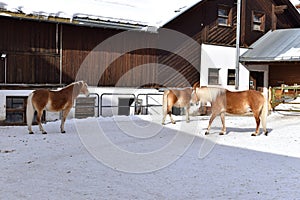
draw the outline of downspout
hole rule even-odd
[[[60,45],[59,49],[60,48],[59,52],[60,54],[59,66],[59,70],[60,76],[59,74],[60,78],[59,83],[62,84],[62,69],[63,71],[62,67],[62,63],[63,49],[62,44],[63,46],[63,36],[62,32],[63,33],[62,31],[63,27],[61,23],[60,25],[60,43],[59,47]]]
[[[241,0],[237,0],[237,17],[236,34],[236,64],[235,69],[236,67],[235,74],[235,89],[238,90],[239,88],[239,70],[240,72],[239,64],[240,48],[240,30],[241,14]]]

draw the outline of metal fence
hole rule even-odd
[[[144,93],[136,95],[131,93],[102,93],[100,97],[100,115],[103,116],[103,109],[108,108],[112,109],[114,108],[118,110],[118,115],[129,115],[131,109],[135,109],[134,110],[133,114],[149,114],[149,109],[152,107],[160,107],[162,106],[161,102],[157,101],[154,97],[155,96],[162,96],[162,94],[154,93]],[[104,101],[104,97],[107,96],[111,99],[109,104],[105,104]],[[113,103],[111,98],[118,98],[118,103]],[[145,99],[145,102],[143,102],[143,99]]]

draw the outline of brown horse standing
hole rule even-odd
[[[28,96],[27,105],[26,115],[29,134],[34,134],[31,127],[35,111],[37,111],[37,120],[40,130],[44,134],[48,134],[43,128],[41,123],[41,119],[44,109],[53,112],[57,112],[62,111],[61,127],[61,133],[65,133],[64,126],[65,121],[68,114],[73,106],[74,100],[80,93],[84,94],[87,96],[89,95],[88,86],[84,81],[79,81],[71,84],[57,91],[53,91],[44,89],[34,91]]]
[[[173,118],[172,117],[172,108],[173,106],[178,107],[185,107],[186,109],[186,122],[189,122],[189,111],[190,107],[191,95],[193,91],[192,88],[183,88],[181,89],[169,89],[164,91],[163,98],[163,115],[162,124],[164,125],[167,114],[169,114],[170,118],[172,123],[175,124],[175,122]]]
[[[257,91],[251,90],[235,92],[232,92],[222,88],[206,87],[194,87],[194,91],[192,95],[192,100],[195,101],[206,102],[210,102],[212,106],[211,109],[212,112],[207,130],[205,134],[209,134],[210,127],[213,121],[217,115],[220,115],[223,127],[220,135],[226,134],[225,119],[225,113],[235,114],[239,115],[247,113],[250,108],[256,121],[256,131],[251,135],[256,137],[259,133],[260,121],[262,121],[263,129],[266,136],[268,132],[266,128],[266,120],[268,112],[268,104],[266,99],[263,94]]]

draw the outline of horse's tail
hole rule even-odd
[[[264,99],[264,103],[262,109],[260,117],[262,124],[265,135],[267,135],[268,132],[267,131],[266,125],[267,121],[268,111],[269,111],[268,107],[269,109],[268,99],[265,95],[264,93],[263,95]]]
[[[33,119],[35,110],[32,102],[33,93],[32,93],[28,96],[27,101],[26,113],[26,117],[28,128],[29,130],[32,124]]]

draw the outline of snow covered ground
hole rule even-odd
[[[276,112],[271,114],[268,118],[268,124],[269,136],[250,137],[255,125],[253,116],[242,117],[226,116],[228,134],[224,136],[219,136],[220,121],[216,120],[211,135],[204,136],[203,132],[208,122],[208,116],[191,117],[191,122],[187,124],[182,117],[176,116],[177,123],[160,126],[160,118],[145,116],[126,116],[100,118],[72,119],[66,122],[66,134],[59,133],[60,121],[50,122],[44,125],[48,135],[42,135],[34,125],[35,135],[29,135],[25,126],[6,127],[0,127],[0,183],[0,199],[174,199],[300,199],[300,143],[299,122],[300,116]]]

